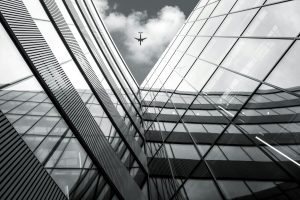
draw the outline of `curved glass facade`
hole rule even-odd
[[[300,153],[298,137],[299,125],[298,117],[300,104],[299,95],[298,67],[299,63],[296,54],[300,52],[298,48],[300,28],[299,1],[247,1],[239,0],[205,1],[201,0],[195,9],[141,86],[141,92],[145,125],[145,135],[150,147],[147,154],[152,159],[148,162],[151,176],[151,195],[158,199],[289,199],[296,199],[300,197],[299,181]],[[161,171],[161,166],[167,168]]]

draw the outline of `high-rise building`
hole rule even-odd
[[[300,198],[300,90],[300,0],[201,0],[144,81],[139,87],[109,34],[97,10],[94,0],[0,0],[0,200],[17,199],[122,199],[175,200],[262,199],[295,200]]]

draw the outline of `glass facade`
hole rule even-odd
[[[141,85],[141,93],[146,139],[150,146],[147,153],[151,158],[148,163],[150,170],[150,192],[154,199],[295,199],[300,198],[299,180],[300,164],[298,136],[299,87],[297,58],[300,27],[299,7],[300,1],[287,1],[201,0],[172,42]],[[161,165],[167,169],[161,170]]]
[[[147,199],[151,200],[180,199],[198,200],[233,199],[300,199],[299,179],[300,175],[300,123],[298,115],[300,111],[299,53],[300,15],[300,0],[281,1],[261,0],[201,0],[144,81],[141,86],[137,84],[109,34],[101,18],[93,0],[17,0],[13,1],[0,1],[0,111],[30,150],[26,153],[34,156],[54,182],[56,187],[65,195],[65,199]],[[0,151],[11,153],[0,155],[0,165],[9,165],[14,162],[14,154],[18,154],[17,149],[3,133],[11,132],[0,115]],[[11,183],[5,190],[0,186],[0,199],[17,184]],[[1,177],[11,177],[17,168],[0,172]],[[21,186],[14,188],[29,194],[32,189]]]

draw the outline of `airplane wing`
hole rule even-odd
[[[139,41],[141,39],[137,38],[133,38]]]
[[[142,42],[143,41],[148,38],[141,38]]]

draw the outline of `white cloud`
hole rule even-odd
[[[144,77],[155,63],[164,50],[173,38],[178,30],[183,24],[185,20],[185,15],[178,7],[170,6],[165,6],[159,11],[155,17],[149,17],[146,11],[141,12],[139,11],[133,11],[127,16],[121,13],[115,11],[108,6],[107,0],[98,0],[98,7],[104,19],[105,23],[120,49],[123,56],[135,75]],[[138,32],[143,31],[143,36],[148,38],[142,43],[142,47],[133,37],[138,37]]]
[[[107,0],[96,0],[98,1],[94,1],[96,6],[103,16],[104,16],[109,9],[109,5]]]

